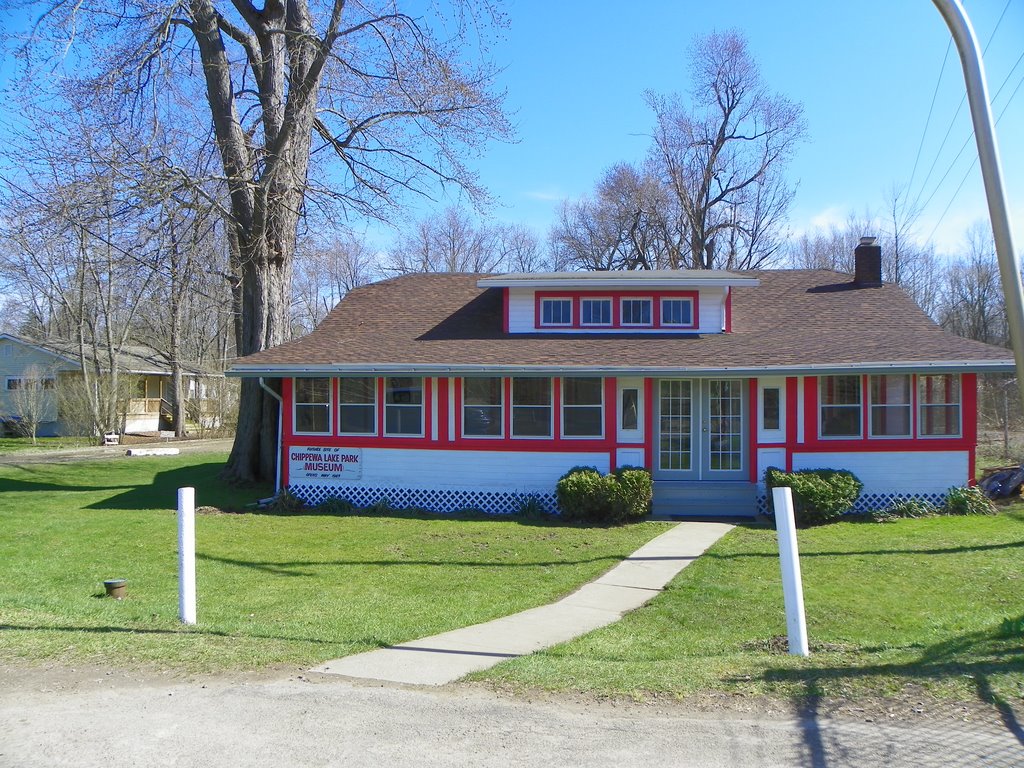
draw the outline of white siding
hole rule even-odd
[[[535,325],[535,289],[519,288],[509,288],[509,332],[514,333],[524,333],[537,332]],[[722,333],[723,327],[725,287],[699,288],[698,333]],[[574,328],[545,328],[540,331],[546,333],[622,333],[624,329]],[[646,332],[665,333],[665,329],[652,329],[628,328],[629,333],[642,333]],[[695,290],[693,286],[678,286],[678,290]],[[573,293],[579,289],[573,289],[565,293]],[[694,332],[692,329],[684,332]],[[594,295],[601,295],[598,291]]]
[[[535,453],[504,451],[468,451],[364,448],[362,452],[362,476],[350,484],[371,487],[397,487],[430,490],[461,490],[530,493],[553,493],[557,480],[571,467],[579,465],[594,466],[604,473],[610,471],[608,453],[575,452],[571,453]],[[332,485],[343,486],[343,481],[334,481]]]
[[[822,468],[845,469],[853,472],[864,485],[863,494],[945,494],[951,487],[964,485],[968,481],[969,465],[969,456],[967,451],[950,451],[946,452],[876,452],[854,453],[793,453],[793,470]]]
[[[757,451],[757,482],[758,486],[763,488],[764,484],[764,477],[766,470],[770,467],[774,467],[785,470],[786,466],[786,449],[783,447],[773,447],[771,448],[759,448]]]
[[[2,339],[0,343],[0,416],[18,416],[16,398],[7,389],[7,381],[12,378],[19,379],[28,376],[56,377],[58,372],[73,369],[73,366],[49,353],[10,339]],[[56,390],[49,390],[41,393],[44,408],[41,422],[46,423],[54,422],[58,419]],[[40,434],[50,434],[53,430],[41,430]]]

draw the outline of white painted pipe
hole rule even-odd
[[[983,181],[990,217],[1004,297],[1009,336],[1014,353],[1019,393],[1024,404],[1024,288],[1021,283],[1021,264],[1014,246],[994,124],[981,51],[974,29],[960,0],[932,0],[945,20],[960,55]]]
[[[195,558],[195,492],[193,487],[183,487],[178,489],[178,542],[179,564],[179,615],[182,623],[192,625],[196,624],[196,581]]]
[[[775,487],[772,491],[780,558],[785,610],[790,655],[809,656],[809,650],[795,522],[795,517],[791,489],[787,487]]]

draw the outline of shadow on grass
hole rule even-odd
[[[177,490],[183,487],[194,487],[196,491],[196,504],[200,506],[212,506],[227,511],[241,511],[250,503],[267,494],[269,486],[262,484],[243,486],[230,486],[218,478],[224,462],[208,462],[158,472],[149,484],[130,487],[123,492],[89,505],[88,509],[155,510],[175,510],[177,503]]]
[[[1021,628],[1024,624],[1024,615],[1015,620],[1005,620],[996,627],[963,635],[926,647],[917,660],[908,663],[826,667],[776,668],[767,670],[759,677],[766,682],[796,684],[803,692],[800,711],[809,763],[815,766],[828,765],[825,760],[826,748],[823,738],[821,703],[827,683],[876,677],[896,679],[908,683],[930,680],[937,681],[968,677],[972,680],[979,700],[995,708],[1007,733],[1024,747],[1024,725],[1011,703],[992,688],[992,677],[998,675],[1024,675],[1024,649],[1021,645]],[[1017,748],[1002,761],[1004,745],[998,745],[987,757],[986,766],[1019,765],[1021,753]],[[815,663],[812,655],[809,664]]]
[[[205,561],[247,568],[276,575],[304,577],[314,575],[311,570],[300,570],[325,567],[362,566],[410,566],[414,567],[431,566],[442,568],[456,567],[501,568],[526,568],[577,565],[588,563],[606,563],[611,564],[619,562],[623,559],[613,555],[601,557],[570,560],[532,561],[519,560],[512,562],[443,560],[345,560],[323,561],[287,561],[283,562],[251,561],[197,553],[197,559]]]
[[[919,548],[859,550],[821,551],[800,550],[800,559],[819,557],[860,556],[913,555],[929,554],[933,555],[956,554],[1011,549],[1024,547],[1024,540],[994,544],[983,544],[968,546],[933,548]],[[726,554],[709,551],[702,556],[708,559],[730,560],[737,559],[778,559],[778,552],[746,552]]]
[[[121,485],[83,485],[65,484],[35,480],[22,480],[10,478],[0,478],[0,493],[15,492],[86,492],[115,491],[123,489],[131,489],[133,486]]]
[[[4,623],[0,625],[0,631],[52,632],[99,634],[152,635],[174,637],[207,636],[238,639],[278,640],[286,642],[296,642],[320,645],[383,648],[391,645],[378,638],[363,638],[357,641],[349,640],[344,641],[328,640],[310,637],[301,637],[247,632],[243,633],[209,629],[192,626],[175,629],[138,628],[119,626],[30,625],[20,625]]]

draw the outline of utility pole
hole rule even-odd
[[[950,29],[961,60],[985,190],[1005,301],[1009,333],[1015,359],[1018,388],[1024,406],[1024,291],[1021,284],[1019,259],[1014,248],[990,103],[981,52],[975,32],[960,0],[932,0]]]

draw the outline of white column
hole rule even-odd
[[[195,561],[195,492],[193,487],[178,488],[178,543],[179,565],[179,615],[182,623],[192,625],[196,624],[196,584]]]
[[[794,510],[791,489],[787,487],[777,487],[772,489],[774,510],[779,548],[787,628],[789,643],[789,654],[808,657],[809,649],[803,599],[802,584],[796,534]]]

